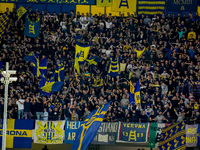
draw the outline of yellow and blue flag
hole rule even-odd
[[[5,31],[5,29],[7,25],[9,19],[8,14],[4,13],[6,14],[1,15],[0,18],[0,39],[1,39]]]
[[[80,73],[80,68],[79,64],[83,64],[84,62],[84,60],[86,60],[88,56],[90,48],[90,45],[92,44],[84,45],[83,45],[77,42],[76,47],[75,59],[74,68],[78,71],[76,72]]]
[[[31,19],[28,17],[28,14],[26,17],[25,27],[24,31],[24,35],[35,38],[38,37],[39,37],[40,31],[40,17],[38,17],[36,21],[29,20]]]
[[[92,57],[85,60],[85,62],[87,62],[89,66],[93,65],[97,65],[102,59],[102,58],[95,56]]]
[[[62,59],[61,61],[56,63],[55,77],[55,80],[61,82],[59,81],[64,81],[65,76],[64,73],[64,63]]]
[[[182,150],[186,149],[186,137],[185,122],[183,121],[181,122],[175,123],[170,125],[166,127],[162,130],[161,136],[158,148],[158,150],[164,150],[162,149],[171,150]]]
[[[24,60],[31,62],[33,66],[33,74],[36,75],[38,76],[36,77],[38,77],[43,74],[46,76],[47,72],[47,59],[46,57],[39,61],[39,58],[38,53],[34,52],[35,53],[31,53],[24,57]]]
[[[47,73],[47,59],[45,56],[43,59],[39,61],[39,60],[38,58],[39,63],[39,67],[35,68],[37,69],[37,76],[42,75],[40,74],[44,74],[46,77]],[[38,70],[39,70],[39,71],[38,72]]]
[[[91,86],[95,88],[100,87],[102,87],[104,84],[105,70],[105,66],[97,64],[100,62],[101,62],[102,58],[95,56],[93,57],[89,60],[90,70]]]
[[[135,0],[112,0],[112,11],[117,12],[136,12],[136,7],[137,1]]]
[[[41,89],[43,87],[46,85],[48,85],[50,83],[55,81],[55,74],[53,74],[50,78],[46,78],[44,74],[39,77],[41,77],[40,86],[40,93],[47,96],[52,95],[52,92],[46,92]]]
[[[111,0],[97,0],[97,6],[100,7],[111,7],[112,5]]]
[[[29,148],[29,150],[32,146],[32,132],[34,124],[34,120],[30,119],[25,120],[9,119],[7,120],[7,124],[6,141],[6,148]],[[3,126],[3,122],[1,119],[0,126],[0,147],[2,147],[2,142]]]
[[[140,104],[141,103],[140,90],[140,82],[138,79],[138,81],[135,86],[134,86],[132,82],[130,80],[130,103],[133,104]]]
[[[160,15],[164,13],[165,7],[165,1],[167,0],[138,0],[137,11],[138,15],[143,15],[141,14],[148,15],[155,15],[160,14]]]
[[[93,140],[99,128],[110,105],[110,102],[106,104],[99,107],[90,113],[88,117],[86,118],[85,123],[80,126],[76,135],[75,141],[72,147],[72,150],[86,150],[87,148]]]
[[[46,94],[43,92],[49,93],[49,96],[51,92],[60,92],[61,89],[64,83],[63,81],[59,82],[55,82],[53,75],[49,80],[44,79],[46,78],[44,76],[42,77],[41,78],[42,83],[39,84],[44,84],[44,81],[45,83],[45,85],[44,86],[40,85],[40,88],[42,92],[40,93]],[[46,80],[46,83],[45,81]]]
[[[22,6],[20,6],[17,11],[18,20],[28,11]]]
[[[115,77],[119,75],[120,73],[120,66],[121,56],[119,56],[119,57],[115,59],[116,58],[110,57],[109,62],[108,71],[108,75],[113,76],[111,77]]]

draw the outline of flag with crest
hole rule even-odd
[[[20,6],[17,11],[18,20],[28,11],[22,6]]]

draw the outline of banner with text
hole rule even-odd
[[[151,123],[150,127],[149,138],[149,147],[154,148],[158,148],[158,146],[160,139],[162,131],[162,129],[168,125],[170,124],[160,123]]]
[[[66,121],[65,128],[65,143],[73,144],[75,140],[76,134],[78,130],[78,129],[81,125],[82,123],[83,125],[84,121]]]
[[[93,140],[92,144],[115,144],[117,131],[118,129],[118,122],[109,122],[111,123],[102,122],[100,127],[94,139]]]
[[[198,125],[186,125],[186,147],[196,147],[197,145],[197,131]]]
[[[95,5],[95,0],[0,0],[0,2],[5,3],[17,3],[30,4],[28,3],[33,4],[66,4],[70,5],[68,4],[77,5]]]
[[[117,137],[117,141],[115,142],[148,142],[149,128],[149,123],[137,123],[123,122],[119,122],[118,132]]]
[[[167,9],[167,11],[171,11],[182,12],[196,12],[197,10],[197,5],[198,7],[197,2],[197,0],[168,0]]]

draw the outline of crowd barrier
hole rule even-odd
[[[34,124],[34,120],[26,120],[8,119],[7,136],[7,142],[11,144],[9,148],[31,148],[32,139],[34,143],[45,144],[60,144],[64,143],[69,144],[73,144],[79,127],[85,122],[81,121],[42,121],[36,120]],[[148,143],[149,147],[156,148],[158,145],[162,130],[165,127],[170,124],[160,123],[145,123],[123,122],[102,122],[102,123],[92,143],[90,144],[107,145],[114,145],[117,143]],[[196,124],[192,125],[186,125],[186,146],[191,147],[200,146],[200,125]],[[3,121],[1,121],[0,128],[0,138],[2,138],[2,127]],[[26,145],[22,144],[26,139]],[[24,124],[20,126],[19,124]],[[151,136],[151,138],[148,137]]]

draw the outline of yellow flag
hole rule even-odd
[[[112,3],[112,11],[119,12],[136,12],[136,5],[137,1],[135,0],[113,0]]]
[[[18,18],[18,20],[28,11],[22,6],[19,7],[21,8],[18,8],[17,12]]]
[[[97,0],[97,6],[100,7],[111,7],[111,0]]]
[[[77,71],[79,73],[80,73],[79,62],[81,64],[82,63],[83,65],[84,61],[85,60],[86,60],[88,56],[90,48],[90,44],[86,45],[82,45],[79,43],[77,43],[76,46],[75,60],[74,67]]]

